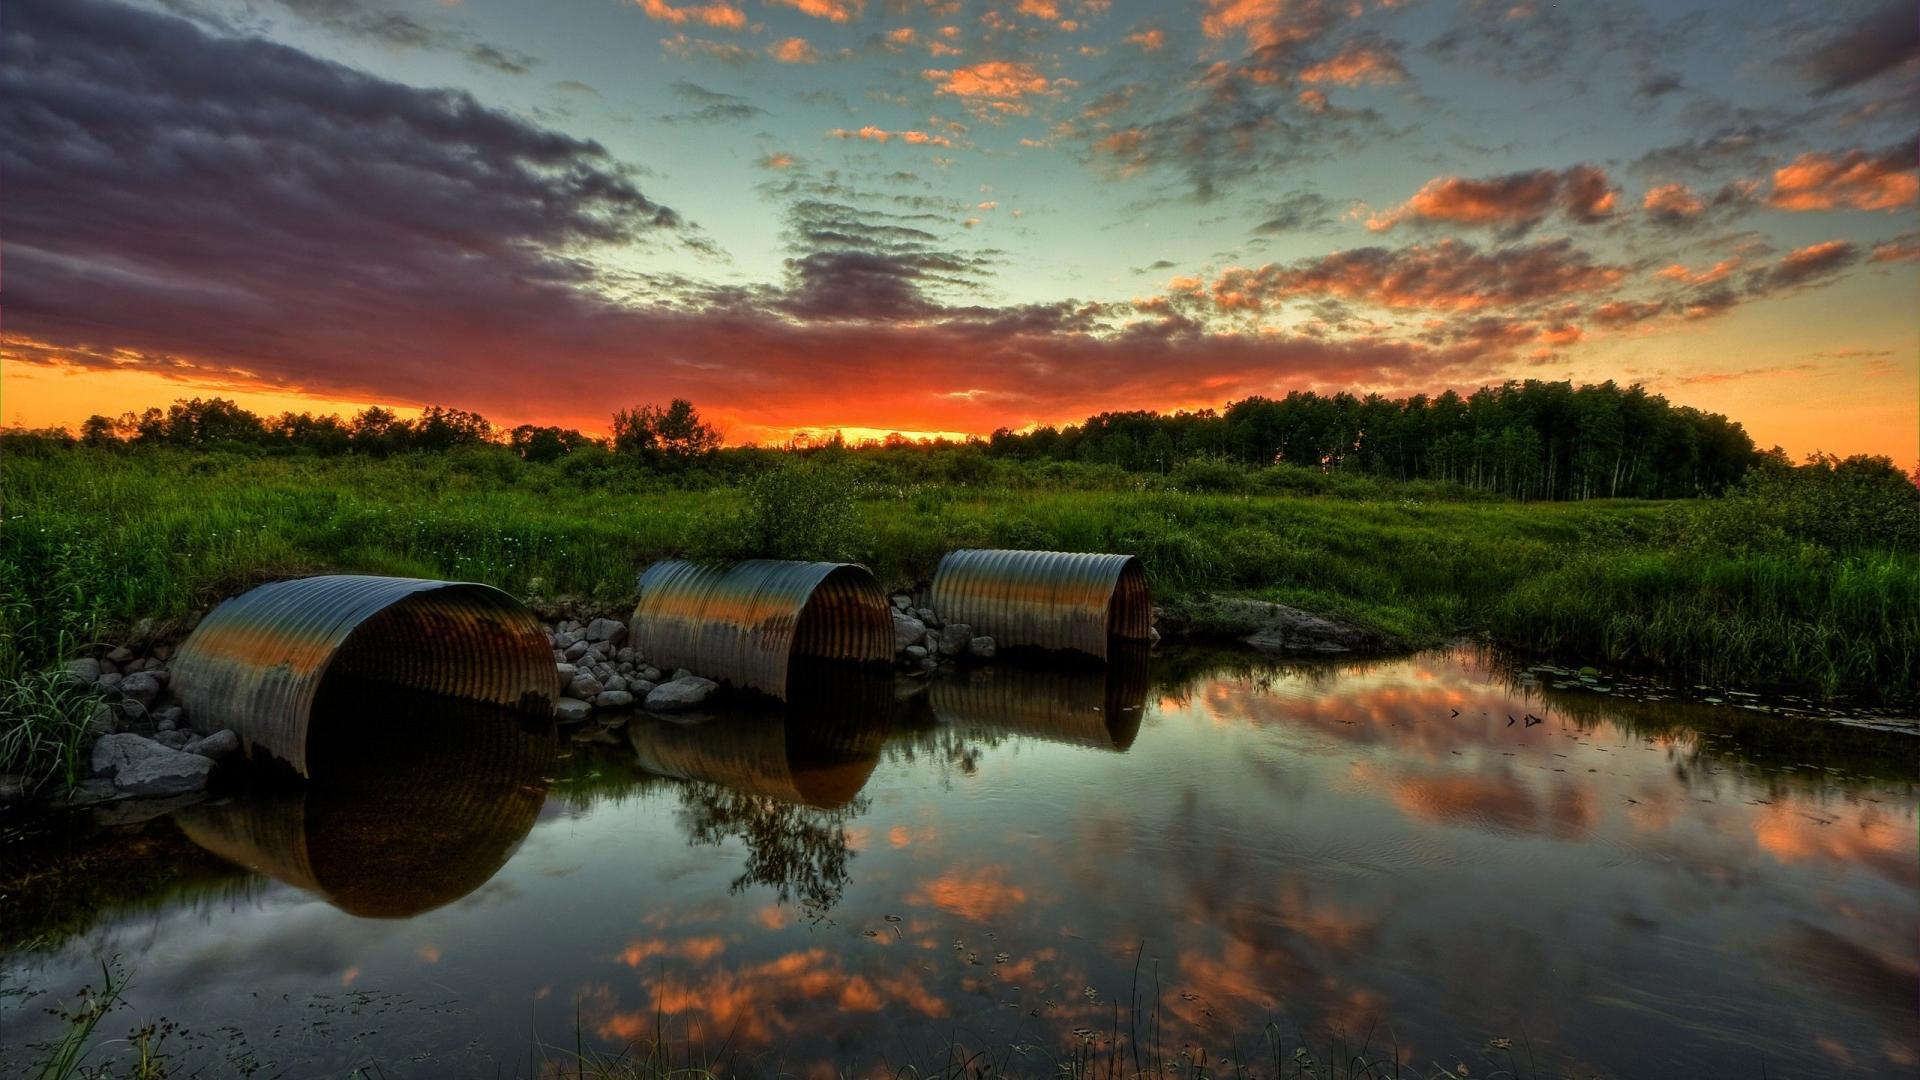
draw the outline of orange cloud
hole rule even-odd
[[[1146,52],[1156,52],[1166,44],[1167,36],[1164,30],[1157,28],[1151,28],[1135,32],[1126,36],[1124,40],[1129,43],[1137,46]]]
[[[1348,86],[1404,82],[1407,73],[1397,54],[1392,50],[1374,42],[1354,41],[1346,44],[1332,57],[1303,69],[1298,76],[1301,81],[1311,83],[1327,82]]]
[[[1544,169],[1485,178],[1439,177],[1429,181],[1401,206],[1369,218],[1365,225],[1372,231],[1386,231],[1408,221],[1524,229],[1538,223],[1557,207],[1579,221],[1593,221],[1605,217],[1615,207],[1616,197],[1603,170],[1591,165],[1578,165],[1559,172]]]
[[[1485,251],[1449,238],[1438,243],[1397,249],[1359,248],[1288,265],[1270,264],[1257,269],[1232,268],[1220,274],[1208,295],[1201,295],[1198,285],[1187,291],[1223,310],[1263,311],[1272,302],[1296,297],[1331,296],[1395,308],[1420,308],[1448,311],[1475,311],[1495,305],[1523,306],[1603,289],[1619,282],[1625,274],[1621,268],[1596,264],[1565,240]]]
[[[1057,20],[1060,16],[1058,4],[1053,0],[1019,0],[1015,8],[1017,13],[1031,17],[1048,20]]]
[[[1894,210],[1914,203],[1920,195],[1920,177],[1916,175],[1904,146],[1874,156],[1856,148],[1839,155],[1810,151],[1774,172],[1770,206],[1788,211],[1808,211],[1844,208],[1863,210]]]
[[[816,62],[818,56],[811,44],[802,37],[790,37],[767,47],[769,55],[778,61],[785,63],[801,63],[810,64]]]
[[[828,132],[829,136],[841,139],[854,139],[884,143],[896,138],[908,144],[948,147],[952,145],[948,137],[916,130],[890,131],[871,124],[856,130],[833,129]]]
[[[793,8],[807,15],[836,22],[847,22],[864,11],[864,0],[770,0],[770,2]]]
[[[1691,218],[1705,212],[1706,204],[1693,193],[1686,184],[1676,182],[1657,186],[1650,189],[1643,195],[1642,206],[1647,211],[1675,218]]]
[[[1004,113],[1023,114],[1029,110],[1022,100],[1028,96],[1048,93],[1051,88],[1049,80],[1030,64],[1023,62],[994,60],[954,69],[926,69],[922,76],[935,83],[937,93],[955,96]]]
[[[1736,256],[1720,261],[1704,271],[1693,271],[1681,264],[1672,264],[1656,272],[1657,276],[1686,285],[1703,285],[1723,280],[1742,264],[1742,260]]]
[[[638,0],[639,5],[649,18],[675,25],[698,24],[716,28],[739,29],[746,25],[746,16],[740,8],[724,2],[677,7],[662,0]]]

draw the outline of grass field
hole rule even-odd
[[[500,450],[372,458],[255,457],[208,452],[71,449],[11,456],[4,471],[0,605],[8,676],[17,678],[83,643],[112,637],[137,620],[183,618],[254,582],[330,569],[488,581],[518,594],[628,600],[637,569],[668,555],[845,554],[867,563],[890,585],[928,577],[943,552],[968,545],[1118,551],[1142,557],[1158,597],[1176,601],[1215,591],[1251,595],[1364,622],[1410,646],[1466,631],[1577,663],[1623,663],[1660,668],[1681,679],[1789,686],[1877,699],[1911,693],[1920,645],[1920,553],[1791,541],[1740,547],[1695,526],[1696,504],[1632,502],[1524,503],[1450,497],[1432,484],[1284,493],[1297,485],[1264,483],[1240,492],[1195,491],[1139,474],[1003,473],[972,482],[931,481],[848,464],[838,486],[764,489],[748,484],[654,476],[641,470],[528,465]],[[777,530],[845,494],[851,502],[828,548]],[[773,534],[746,527],[756,516],[774,524]]]

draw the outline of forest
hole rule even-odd
[[[1673,404],[1642,386],[1530,381],[1393,400],[1379,395],[1291,393],[1282,398],[1249,397],[1216,410],[1107,412],[1075,425],[999,431],[964,444],[893,436],[846,449],[937,452],[967,445],[990,458],[1104,465],[1139,473],[1171,473],[1187,462],[1225,462],[1256,469],[1283,464],[1326,474],[1396,481],[1436,481],[1473,491],[1520,499],[1678,498],[1720,494],[1765,457],[1740,425],[1724,416]],[[114,418],[96,415],[84,422],[77,440],[90,445],[122,444],[380,456],[409,451],[439,452],[473,444],[500,443],[528,462],[552,462],[586,450],[670,470],[722,453],[719,432],[687,401],[621,410],[612,417],[610,439],[559,427],[526,425],[503,430],[473,412],[434,406],[412,421],[375,406],[350,419],[289,413],[265,419],[222,398],[186,400]],[[783,449],[821,449],[818,442]]]

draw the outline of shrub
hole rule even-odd
[[[1218,459],[1194,458],[1180,463],[1171,473],[1171,482],[1181,490],[1195,492],[1241,492],[1252,486],[1247,471],[1238,465]]]
[[[724,527],[707,554],[730,558],[752,557],[831,561],[845,561],[854,558],[860,544],[856,503],[861,488],[852,470],[841,464],[817,461],[787,460],[761,473],[748,485],[746,506],[729,527]]]

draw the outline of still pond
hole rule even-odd
[[[966,1056],[1001,1073],[1046,1074],[1077,1058],[1124,1074],[1204,1060],[1209,1073],[1337,1070],[1356,1055],[1429,1073],[1704,1077],[1907,1076],[1920,1069],[1920,865],[1916,865],[1916,735],[1585,685],[1460,649],[1372,663],[1280,665],[1243,656],[1176,652],[1091,673],[1047,674],[1004,665],[932,683],[824,678],[790,708],[553,735],[453,704],[333,687],[316,720],[311,788],[243,793],[136,824],[67,826],[13,845],[89,879],[12,872],[0,973],[0,1073],[27,1076],[62,1023],[48,1012],[110,967],[131,981],[102,1039],[163,1019],[175,1074],[492,1076],[552,1073],[582,1043],[607,1052],[664,1037],[675,1059],[751,1075],[925,1074]]]

